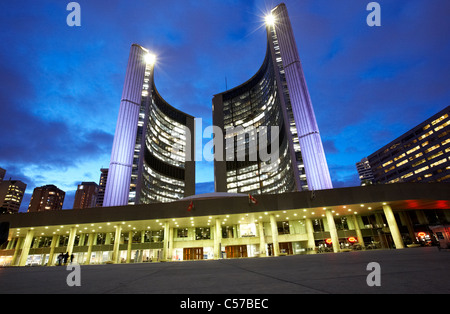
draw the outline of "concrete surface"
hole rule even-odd
[[[450,294],[450,252],[430,247],[428,248],[409,248],[401,250],[385,250],[291,256],[210,261],[200,261],[80,266],[81,286],[69,287],[66,282],[67,277],[76,274],[64,266],[54,267],[0,267],[0,294],[165,294],[187,294],[191,295],[212,294],[348,294]],[[368,287],[366,280],[371,271],[367,271],[367,265],[372,262],[377,262],[380,266],[380,286]]]

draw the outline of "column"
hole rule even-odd
[[[141,243],[145,243],[145,230],[142,230],[141,233]]]
[[[88,236],[88,248],[87,255],[86,259],[85,264],[89,265],[91,260],[92,251],[92,247],[94,242],[94,238],[98,237],[96,233],[90,233]]]
[[[279,251],[278,232],[277,223],[274,215],[270,215],[270,220],[272,236],[273,248],[273,255],[275,256],[279,256],[280,251]]]
[[[68,243],[67,247],[67,251],[69,255],[69,260],[72,253],[73,253],[73,249],[76,235],[77,229],[76,227],[71,227],[70,230]]]
[[[129,231],[128,237],[127,254],[127,258],[126,263],[130,263],[131,261],[131,249],[132,245],[133,231]]]
[[[14,242],[18,239],[16,238],[11,238],[8,243],[6,249],[7,250],[9,250],[13,248],[14,246]]]
[[[314,235],[314,230],[312,222],[313,221],[309,218],[308,217],[305,221],[307,234],[308,241],[307,243],[307,247],[310,253],[314,254],[317,253],[315,249],[316,249]]]
[[[146,66],[145,56],[147,52],[139,45],[133,44],[130,51],[124,86],[121,101],[112,150],[108,178],[105,191],[103,207],[127,205],[128,201],[134,152],[137,133],[140,108],[142,100],[142,92],[145,74]]]
[[[399,212],[400,218],[402,222],[403,225],[407,226],[408,232],[412,243],[417,243],[414,230],[409,214],[409,212],[401,211],[403,212]]]
[[[174,230],[173,228],[169,226],[169,235],[168,248],[167,259],[171,261],[173,257],[173,242]]]
[[[394,215],[392,209],[389,205],[383,205],[383,209],[393,240],[395,245],[397,249],[401,249],[404,248],[404,244]]]
[[[122,229],[122,225],[116,225],[116,228],[114,242],[113,250],[112,261],[114,263],[118,263],[119,261],[119,253],[120,241]]]
[[[109,232],[106,233],[105,241],[105,245],[110,245],[111,243],[111,238],[112,234]]]
[[[164,233],[163,250],[163,254],[162,259],[163,261],[167,261],[168,257],[169,241],[169,232],[170,234],[169,227],[169,222],[165,222],[164,227]]]
[[[353,217],[353,221],[355,228],[359,245],[363,248],[365,248],[365,246],[362,234],[357,217],[354,213],[352,216]]]
[[[24,239],[25,238],[21,237],[17,239],[13,256],[11,264],[13,266],[17,265],[17,263],[19,255],[19,250],[20,250],[23,243]]]
[[[221,258],[221,249],[222,233],[221,220],[219,219],[215,219],[214,238],[214,259],[217,259]]]
[[[322,142],[313,107],[303,71],[293,31],[285,4],[281,4],[271,11],[276,18],[276,22],[268,28],[275,28],[281,56],[285,73],[285,78],[298,134],[308,185],[311,190],[333,189],[332,184]],[[275,53],[273,41],[270,41],[273,55]]]
[[[28,230],[27,235],[26,235],[22,249],[21,255],[19,259],[19,263],[18,266],[25,266],[28,256],[29,252],[32,242],[34,234],[34,230]]]
[[[259,230],[260,242],[260,257],[262,257],[266,256],[266,244],[264,231],[263,222],[261,221],[259,221],[258,226]]]
[[[84,246],[85,241],[85,237],[86,235],[87,234],[84,233],[80,234],[80,238],[78,244],[78,246]]]
[[[53,265],[54,253],[57,242],[57,241],[59,237],[58,235],[53,235],[51,244],[50,249],[49,258],[47,266],[51,266]]]
[[[329,230],[332,241],[333,251],[336,253],[340,251],[339,240],[335,223],[333,215],[330,209],[326,209],[326,214]]]

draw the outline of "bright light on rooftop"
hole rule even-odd
[[[275,26],[274,25],[276,21],[276,20],[275,16],[271,13],[270,12],[267,16],[266,14],[265,20],[266,24],[271,26]]]
[[[145,55],[145,59],[146,63],[150,65],[154,65],[156,62],[156,55],[149,53]]]

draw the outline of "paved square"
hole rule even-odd
[[[53,294],[57,293],[68,294],[86,293],[91,294],[342,294],[365,294],[369,293],[398,294],[450,294],[450,252],[431,247],[428,248],[412,248],[400,250],[388,250],[366,251],[276,257],[221,260],[110,265],[93,265],[81,266],[80,271],[81,287],[69,287],[66,282],[67,278],[71,273],[65,266],[55,267],[10,267],[0,268],[0,294],[43,293]],[[371,271],[367,271],[367,265],[372,262],[378,262],[381,268],[381,286],[368,287],[366,280]]]

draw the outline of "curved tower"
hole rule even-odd
[[[167,103],[159,94],[154,84],[154,67],[155,59],[148,50],[136,44],[132,44],[130,53],[114,140],[103,206],[119,206],[123,205],[174,201],[181,198],[195,194],[195,188],[194,135],[194,118],[176,109]]]
[[[271,193],[279,193],[291,191],[332,189],[332,185],[320,135],[303,72],[286,6],[281,4],[272,10],[266,24],[268,42],[266,56],[262,66],[250,80],[235,88],[214,96],[213,101],[213,123],[224,131],[223,145],[226,149],[223,156],[216,155],[215,168],[215,188],[217,192],[228,192],[258,194]],[[252,159],[250,142],[254,133],[260,133],[260,126],[279,126],[278,145],[279,158],[270,166],[259,158]],[[238,151],[245,149],[245,160],[237,160]],[[229,145],[237,143],[240,136],[245,138],[245,146]],[[260,171],[265,167],[269,167],[270,171]],[[226,141],[235,136],[236,141]],[[248,131],[249,127],[256,131],[252,133]],[[236,156],[233,160],[225,156]],[[262,144],[258,139],[257,148]],[[234,131],[226,133],[230,129]]]

